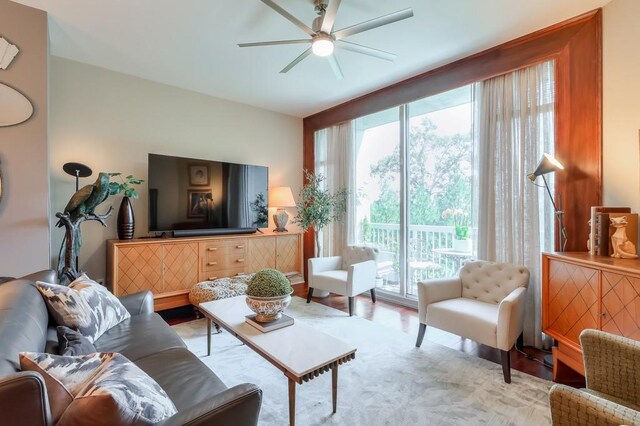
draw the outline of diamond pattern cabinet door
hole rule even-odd
[[[548,297],[549,301],[549,311],[547,323],[547,330],[559,335],[563,335],[566,339],[579,347],[579,333],[586,328],[599,328],[599,294],[598,290],[599,284],[599,271],[594,269],[554,260],[550,260],[549,265]]]
[[[288,235],[286,236],[279,236],[276,240],[276,269],[283,272],[302,272],[299,267],[300,261],[299,243],[300,241],[300,235]]]
[[[602,330],[605,331],[637,340],[640,340],[640,278],[609,272],[603,272],[602,277]]]
[[[162,292],[171,292],[181,290],[189,289],[197,283],[198,275],[198,243],[180,243],[164,244],[164,263],[163,286]]]
[[[250,238],[248,242],[247,271],[248,273],[255,272],[265,268],[276,268],[276,241],[279,237],[266,236],[264,237],[258,237]]]
[[[162,291],[162,258],[163,254],[162,245],[156,244],[150,245],[137,245],[120,247],[116,256],[118,260],[115,280],[118,284],[113,287],[117,297],[130,294],[142,291],[149,290],[155,294]]]

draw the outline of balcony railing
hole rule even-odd
[[[407,265],[408,283],[407,294],[416,295],[416,283],[421,280],[454,276],[463,262],[471,257],[471,252],[453,251],[455,227],[451,226],[427,225],[410,225],[408,229],[408,242]],[[379,276],[382,281],[380,288],[398,292],[399,288],[400,274],[399,254],[400,240],[400,227],[396,224],[371,223],[367,237],[367,243],[380,249],[379,266]]]

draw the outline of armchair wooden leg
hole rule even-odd
[[[353,297],[348,297],[348,304],[349,312],[349,316],[352,316],[353,314]]]
[[[518,337],[515,345],[518,350],[523,350],[524,348],[524,337],[522,332],[519,337]]]
[[[373,303],[376,303],[376,297],[375,288],[373,288],[370,290],[371,298]]]
[[[310,287],[308,288],[307,303],[309,303],[311,302],[312,294],[313,296],[313,291],[314,289]]]
[[[501,361],[503,372],[504,379],[505,383],[511,383],[510,364],[510,352],[508,351],[500,350],[501,356]]]
[[[419,330],[416,342],[416,347],[420,347],[423,341],[425,334],[427,325],[422,323],[420,323],[419,328]]]

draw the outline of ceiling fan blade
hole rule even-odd
[[[309,48],[306,50],[300,55],[296,58],[284,68],[279,72],[281,73],[286,73],[303,60],[308,56],[310,55],[312,51],[311,48]]]
[[[338,80],[342,80],[343,78],[343,74],[336,57],[335,54],[331,54],[333,55],[328,56],[328,60],[331,67],[333,71],[335,76]]]
[[[388,52],[373,48],[361,45],[343,40],[338,40],[340,41],[336,41],[336,47],[355,52],[368,55],[374,57],[392,62],[398,57],[396,55]]]
[[[337,14],[337,12],[341,2],[341,0],[330,0],[323,19],[321,27],[321,32],[329,34],[331,33]]]
[[[296,40],[287,40],[271,41],[261,42],[241,43],[237,45],[240,47],[253,47],[262,46],[281,45],[298,44],[311,43],[312,39],[298,39]]]
[[[334,32],[332,34],[337,40],[359,33],[392,23],[412,17],[413,17],[413,11],[411,7],[403,10],[398,11],[351,26]]]
[[[289,13],[284,9],[271,0],[260,0],[265,4],[274,10],[288,20],[298,27],[303,31],[309,35],[314,37],[315,32],[309,27]]]

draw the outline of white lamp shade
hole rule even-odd
[[[292,191],[290,187],[274,187],[269,190],[269,207],[295,207],[296,203],[293,196]]]

